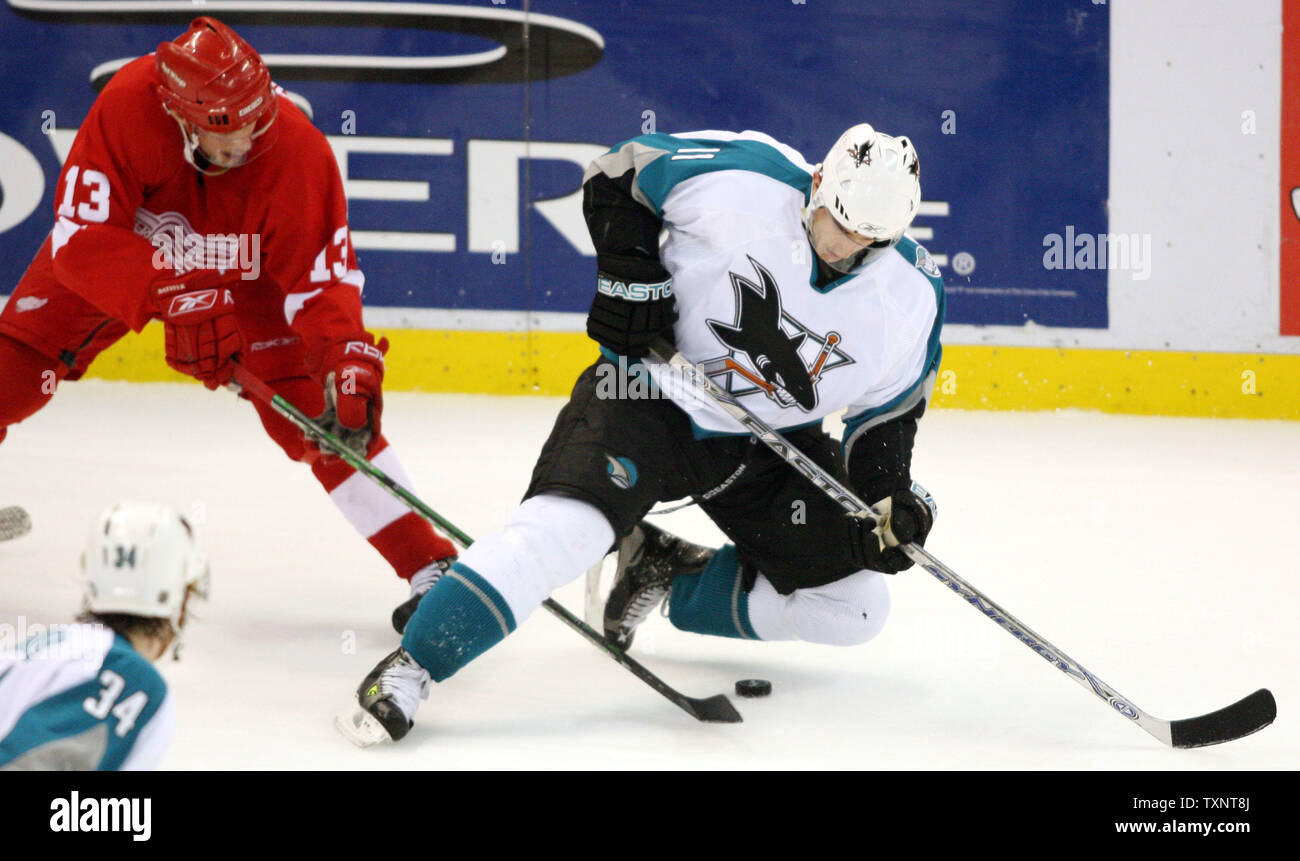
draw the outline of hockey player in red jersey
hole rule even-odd
[[[319,420],[403,484],[409,484],[380,429],[386,340],[377,341],[363,326],[361,296],[364,281],[350,241],[341,177],[327,140],[279,90],[256,51],[222,22],[201,16],[183,35],[119,69],[90,109],[66,160],[56,191],[55,225],[0,314],[0,434],[41,409],[53,394],[52,382],[79,379],[98,354],[131,330],[140,331],[153,318],[164,322],[166,363],[214,389],[229,382],[237,361],[306,413]],[[292,459],[306,462],[343,514],[411,586],[411,598],[393,613],[399,632],[421,596],[454,558],[452,545],[423,520],[336,458],[322,456],[290,423],[253,400],[265,430]]]

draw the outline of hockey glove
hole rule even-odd
[[[887,573],[896,573],[910,568],[914,562],[899,549],[899,545],[911,543],[923,545],[933,525],[936,509],[932,498],[920,485],[913,483],[911,489],[898,489],[871,506],[885,518],[879,526],[874,526],[870,520],[850,517],[849,521],[854,560],[864,568]]]
[[[388,340],[382,337],[376,345],[368,332],[364,337],[332,344],[325,349],[321,364],[326,400],[326,411],[315,420],[342,442],[356,451],[369,457],[371,445],[378,440],[382,407],[382,380],[384,372],[384,356],[389,348]]]
[[[658,262],[614,255],[599,255],[597,292],[589,312],[586,329],[589,337],[616,354],[632,357],[642,357],[648,354],[650,344],[662,335],[672,341],[671,330],[678,317],[672,290],[672,279]]]
[[[166,363],[177,371],[200,380],[209,389],[215,389],[227,383],[233,374],[234,360],[242,346],[242,338],[236,322],[234,298],[230,290],[219,285],[203,286],[199,277],[160,285],[153,289],[152,301],[164,324]]]

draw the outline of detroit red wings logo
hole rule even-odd
[[[158,269],[169,269],[179,275],[198,270],[215,270],[221,273],[238,271],[242,280],[250,280],[259,277],[261,265],[261,246],[259,234],[198,234],[184,215],[173,211],[156,214],[140,207],[136,210],[134,232],[147,239],[155,249],[153,264]]]
[[[782,407],[797,406],[805,411],[812,411],[818,403],[817,385],[826,371],[853,363],[853,359],[839,347],[843,338],[834,331],[819,335],[782,309],[779,290],[771,273],[755,259],[747,256],[758,277],[757,283],[734,272],[729,273],[736,296],[736,320],[730,324],[714,320],[706,321],[713,333],[730,350],[727,355],[699,363],[703,371],[711,376],[723,376],[723,387],[737,397],[760,391]]]

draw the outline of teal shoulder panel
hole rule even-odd
[[[684,180],[709,172],[728,170],[745,170],[771,177],[800,191],[807,197],[811,187],[811,175],[791,161],[777,149],[763,142],[752,140],[719,141],[706,139],[680,138],[661,133],[639,136],[614,148],[634,143],[664,151],[662,155],[640,170],[636,178],[638,187],[661,216],[663,204],[673,187]]]

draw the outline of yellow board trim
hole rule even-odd
[[[933,405],[963,409],[1030,410],[1076,409],[1131,414],[1300,420],[1300,355],[1109,350],[946,345]],[[498,332],[380,329],[391,341],[385,387],[394,391],[567,395],[577,375],[599,355],[596,346],[580,332]],[[141,335],[128,335],[95,360],[88,377],[137,381],[185,381],[162,362],[162,328],[154,322]]]
[[[1300,355],[972,346],[946,346],[935,398],[935,405],[968,409],[1047,410],[1063,408],[1150,415],[1300,420]]]

